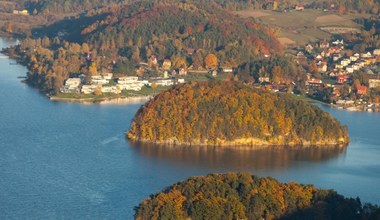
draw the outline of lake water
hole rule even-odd
[[[285,182],[294,181],[302,183],[310,183],[323,188],[333,188],[343,195],[351,197],[359,196],[363,202],[380,203],[380,113],[350,112],[322,107],[349,127],[352,142],[346,149],[332,148],[319,149],[315,148],[294,149],[270,148],[255,150],[240,149],[188,148],[179,148],[142,146],[134,146],[128,143],[123,134],[129,127],[131,120],[141,104],[119,105],[89,105],[52,102],[43,95],[21,82],[20,76],[25,76],[26,68],[19,65],[11,65],[12,62],[0,53],[0,219],[133,219],[133,208],[143,199],[174,183],[195,175],[203,175],[215,172],[245,171],[260,176],[271,176]],[[0,47],[5,47],[10,43],[0,38]]]

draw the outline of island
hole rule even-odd
[[[380,215],[380,207],[369,204],[362,205],[359,198],[354,199],[350,198],[346,198],[332,190],[328,190],[318,189],[312,185],[298,184],[294,182],[286,183],[281,183],[270,177],[262,178],[246,173],[229,173],[227,174],[211,174],[206,176],[192,177],[185,181],[177,183],[141,202],[135,209],[135,219],[139,220],[148,219],[264,219],[379,219]]]
[[[285,94],[277,94],[247,86],[241,82],[227,81],[207,81],[205,82],[192,82],[174,87],[158,95],[142,106],[136,115],[126,136],[131,140],[146,143],[177,145],[243,146],[282,145],[294,146],[299,145],[346,145],[349,141],[347,129],[330,115],[319,108]]]

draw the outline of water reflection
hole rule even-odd
[[[182,165],[192,165],[205,166],[211,168],[228,168],[236,170],[253,169],[274,169],[279,170],[288,168],[293,162],[314,162],[316,163],[330,160],[345,155],[346,151],[345,147],[332,146],[328,147],[264,147],[253,149],[249,147],[230,148],[212,147],[207,147],[201,146],[197,147],[175,146],[162,146],[140,143],[134,143],[130,142],[129,144],[140,154],[145,157],[153,158],[170,161]]]

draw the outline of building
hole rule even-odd
[[[102,86],[101,89],[102,93],[110,93],[119,94],[121,93],[121,89],[117,86]]]
[[[330,46],[329,42],[325,40],[326,41],[321,42],[319,47],[322,48],[329,48]]]
[[[113,73],[103,73],[102,75],[104,79],[109,80],[111,80],[113,76]]]
[[[102,85],[110,83],[108,82],[110,81],[106,79],[99,75],[94,75],[96,76],[91,76],[91,83],[97,85]]]
[[[70,78],[65,81],[65,85],[62,87],[60,91],[63,93],[79,93],[79,87],[81,83],[81,79],[79,78]]]
[[[322,80],[313,78],[309,79],[311,80],[306,81],[306,86],[310,88],[321,88],[323,87],[323,83]]]
[[[304,9],[304,4],[303,4],[299,3],[301,4],[297,4],[295,8],[295,10],[299,11],[303,11],[305,8]]]
[[[152,84],[153,83],[154,83],[158,86],[169,86],[174,85],[174,84],[173,80],[169,79],[159,79],[161,80],[157,80],[155,81],[150,83],[150,87]]]
[[[25,9],[21,10],[13,10],[13,14],[25,15],[29,15],[29,12]]]
[[[187,71],[188,73],[187,69],[183,68],[180,68],[178,73],[180,74],[178,75],[187,75]]]
[[[118,80],[118,84],[125,84],[136,83],[138,81],[138,77],[136,76],[126,76],[124,77],[119,77]]]
[[[367,93],[367,87],[365,86],[358,86],[357,89],[357,94],[360,95],[366,95]]]
[[[374,57],[375,56],[379,56],[380,54],[380,49],[375,49],[373,52]]]
[[[375,88],[380,86],[380,79],[369,79],[369,88]]]
[[[95,89],[99,86],[97,85],[83,85],[81,91],[82,93],[87,94],[91,94],[95,92]]]
[[[145,80],[143,80],[139,81],[137,76],[124,76],[126,77],[121,77],[118,79],[118,83],[117,85],[120,90],[129,90],[140,91],[144,86],[145,85],[149,84],[149,82]]]

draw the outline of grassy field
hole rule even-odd
[[[259,21],[272,27],[279,30],[280,42],[285,45],[288,44],[294,44],[303,45],[307,43],[307,42],[330,38],[331,34],[319,29],[321,27],[334,26],[341,27],[360,28],[360,25],[357,24],[352,20],[363,15],[357,14],[337,15],[332,12],[324,12],[320,10],[289,11],[285,13],[266,10],[245,10],[239,11],[232,12],[243,17],[253,17]]]

